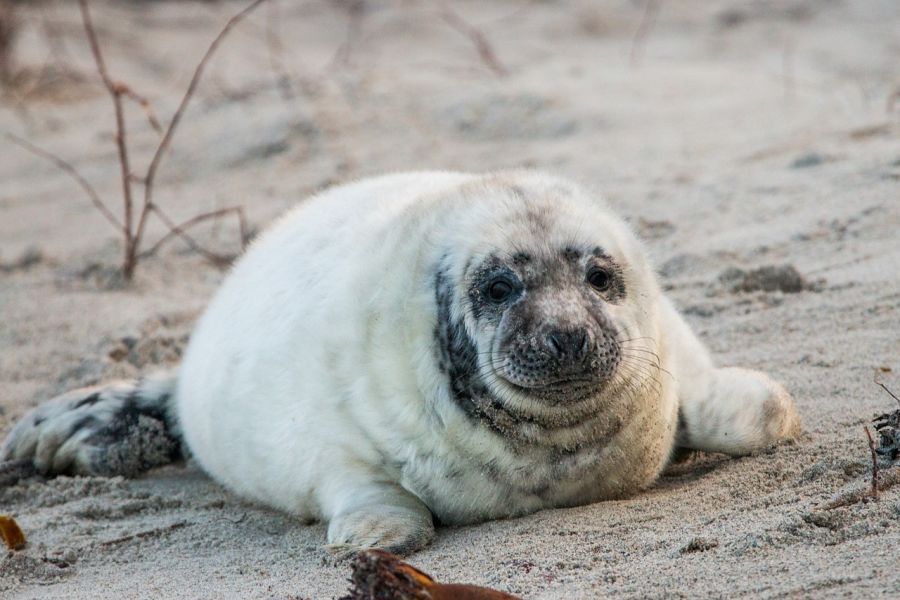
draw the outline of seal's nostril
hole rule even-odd
[[[574,361],[580,360],[588,354],[589,338],[586,331],[582,329],[572,331],[558,330],[550,331],[545,338],[545,345],[547,350],[552,356],[558,360],[564,359]]]
[[[588,337],[587,333],[584,329],[580,329],[572,333],[574,354],[577,358],[581,358],[587,355],[588,347]]]
[[[564,339],[564,334],[558,330],[547,334],[547,347],[554,356],[558,358],[564,354],[566,345]]]

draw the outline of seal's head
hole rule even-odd
[[[550,403],[573,403],[598,393],[614,375],[621,361],[621,350],[616,327],[605,310],[606,303],[623,301],[626,291],[620,267],[603,249],[567,245],[547,252],[520,250],[511,255],[493,254],[482,261],[469,276],[467,295],[477,329],[475,339],[489,358],[489,373],[496,383]]]
[[[441,360],[453,400],[467,412],[508,433],[535,432],[542,427],[555,429],[579,423],[611,402],[611,397],[626,397],[643,385],[656,382],[655,313],[659,291],[639,243],[628,228],[603,205],[572,186],[550,179],[536,178],[531,185],[508,186],[498,176],[466,191],[465,226],[456,229],[468,235],[452,241],[453,251],[446,254],[435,281],[438,312],[435,334]]]

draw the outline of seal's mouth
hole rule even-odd
[[[513,364],[507,359],[491,370],[493,380],[508,392],[544,403],[557,404],[573,404],[601,394],[609,379],[603,376],[603,371],[599,369],[567,374],[537,374],[532,371],[531,376],[525,375],[525,367]],[[499,394],[501,398],[507,394]]]

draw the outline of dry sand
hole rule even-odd
[[[862,425],[894,402],[871,382],[875,368],[890,367],[883,381],[900,391],[900,104],[890,111],[889,98],[900,83],[900,5],[895,0],[843,1],[665,2],[645,42],[632,51],[643,2],[453,2],[456,11],[485,32],[509,75],[499,78],[481,62],[472,42],[442,20],[430,2],[373,1],[349,37],[346,13],[335,4],[281,0],[237,28],[212,63],[162,169],[156,197],[176,218],[239,203],[257,230],[315,189],[337,181],[385,171],[427,168],[480,170],[526,165],[558,172],[599,188],[647,240],[668,290],[721,362],[768,370],[794,393],[806,427],[801,442],[739,460],[704,454],[669,469],[656,486],[635,498],[463,528],[441,528],[433,545],[411,560],[440,579],[489,585],[531,598],[787,596],[900,597],[900,489],[885,491],[880,499],[822,512],[815,508],[846,486],[866,485],[870,464]],[[332,598],[346,590],[347,567],[324,560],[322,525],[303,526],[287,516],[243,503],[190,466],[164,468],[139,480],[64,478],[28,481],[0,491],[0,512],[15,515],[31,542],[25,551],[0,559],[0,595],[4,598]],[[224,274],[178,242],[142,264],[132,286],[115,285],[120,240],[66,174],[3,140],[0,154],[0,436],[29,408],[61,390],[175,364],[196,318]],[[0,129],[17,133],[69,159],[120,209],[111,105],[96,80],[73,1],[24,6],[17,55],[26,81],[7,87],[0,108]],[[95,19],[113,74],[150,98],[161,117],[170,115],[208,41],[242,2],[94,2]],[[734,291],[718,277],[729,269],[791,264],[815,286],[798,293]],[[136,170],[148,160],[157,139],[136,106],[128,106],[128,120]],[[232,220],[196,232],[202,242],[225,252],[238,245]],[[154,222],[151,239],[165,231]]]

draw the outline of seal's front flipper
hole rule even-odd
[[[0,461],[31,461],[37,471],[46,475],[66,474],[133,477],[151,468],[178,460],[182,455],[181,437],[175,421],[172,400],[176,380],[174,376],[169,375],[72,391],[53,399],[32,410],[13,428],[0,449]]]
[[[358,481],[352,485],[340,488],[340,496],[334,499],[334,514],[330,515],[327,537],[327,547],[334,554],[349,555],[368,548],[380,548],[399,555],[408,555],[426,546],[434,538],[434,527],[431,513],[423,502],[398,485],[385,482],[366,482]]]
[[[721,452],[735,456],[745,455],[784,440],[795,438],[800,432],[800,420],[792,399],[783,387],[761,372],[737,368],[719,368],[712,371],[703,395],[686,394],[681,402],[677,445],[712,452]]]
[[[678,387],[679,409],[679,423],[676,441],[678,447],[714,452],[721,452],[734,456],[745,455],[787,439],[795,438],[800,432],[800,419],[791,397],[783,387],[761,372],[737,368],[716,368],[706,349],[671,303],[664,298],[661,308],[674,365],[674,373]]]

